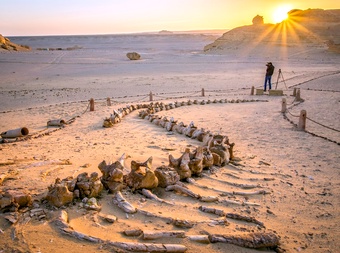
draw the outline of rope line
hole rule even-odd
[[[300,83],[290,86],[289,87],[289,88],[301,85],[315,80],[328,76],[335,75],[340,73],[340,71],[336,71],[331,73],[330,73],[316,77]]]
[[[318,137],[336,144],[340,146],[340,142],[335,141],[327,137],[316,134],[312,132],[308,131],[304,129],[304,133],[305,132],[313,136]],[[299,118],[300,116],[295,115],[290,112],[287,108],[285,112],[283,112],[283,118],[287,120],[289,122],[296,127],[298,127],[298,125],[292,121],[292,120],[287,117],[287,113],[291,115],[292,117],[296,117]],[[305,118],[316,124],[331,130],[338,132],[340,132],[340,130],[327,126],[312,119],[308,117]],[[288,109],[290,109],[304,102],[304,100],[302,99],[297,103],[294,104],[295,99],[296,101],[296,96],[293,102],[292,101],[292,106]]]
[[[286,105],[293,105],[296,100],[296,97],[294,97],[294,100],[289,104]]]
[[[299,118],[301,116],[297,115],[292,114],[288,109],[286,110],[291,116]]]
[[[337,132],[340,132],[340,130],[330,127],[315,121],[315,120],[312,119],[308,117],[306,117],[306,118],[314,123],[326,128]]]

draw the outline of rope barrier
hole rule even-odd
[[[324,136],[319,135],[309,131],[303,129],[303,131],[313,136],[321,138],[336,144],[340,146],[340,142],[338,142]],[[289,122],[296,127],[298,127],[298,125],[296,124],[291,120],[287,117],[287,113],[294,117],[300,118],[300,116],[292,114],[287,108],[283,113],[283,118],[287,120]],[[340,130],[327,126],[312,119],[308,117],[305,118],[307,119],[314,123],[318,125],[337,132],[340,132]],[[296,97],[292,103],[292,107],[291,105],[290,109],[298,105],[303,102],[305,101],[303,100],[299,101],[299,102],[294,104]]]
[[[168,97],[164,95],[176,94],[180,93],[182,94],[186,92],[165,93],[153,94],[150,92],[151,95],[165,99],[170,99],[188,97],[196,96],[200,94],[204,95],[204,92],[217,92],[216,96],[222,96],[222,92],[231,93],[241,89],[231,90],[206,90],[202,89],[202,91],[195,91],[191,93],[184,96],[172,97]],[[40,134],[48,129],[48,126],[44,129],[32,134],[22,138],[20,138],[20,141],[28,139],[34,136],[38,135],[37,137],[47,135],[61,129],[65,126],[62,126],[57,129],[48,132],[43,134]],[[74,122],[76,118],[81,116],[87,112],[90,106],[90,101],[85,110],[78,115],[73,117],[65,122],[66,124],[70,124]],[[283,113],[284,118],[294,125],[297,125],[289,119],[286,114],[287,113],[293,117],[299,118],[299,115],[294,115],[290,110],[286,109]],[[327,126],[316,121],[308,117],[307,119],[318,125],[337,132],[340,132],[340,130]],[[290,109],[305,101],[302,99],[296,103],[296,96],[293,101],[288,105],[291,105]],[[148,94],[132,102],[140,102],[150,97],[150,95]],[[329,140],[328,138],[317,135],[307,131],[306,132],[319,137]],[[116,97],[116,99],[122,98],[126,98],[127,96],[122,97]],[[338,142],[330,140],[331,141],[340,145]],[[98,100],[106,100],[107,98],[103,99],[95,99]],[[14,111],[7,111],[2,113],[10,112]],[[76,102],[68,102],[71,103],[78,103]],[[130,98],[136,96],[129,96]],[[248,94],[241,94],[244,95],[250,95]],[[85,102],[84,100],[80,102]],[[315,79],[310,79],[313,80]]]
[[[328,129],[338,132],[340,132],[340,130],[338,130],[336,129],[325,125],[315,121],[315,120],[310,119],[312,118],[307,117],[308,120],[312,121],[312,122]]]
[[[301,116],[297,115],[292,114],[287,108],[286,112],[288,112],[291,116],[299,118]]]
[[[300,83],[290,86],[289,87],[289,88],[298,86],[312,81],[328,76],[335,75],[340,73],[340,71],[337,71],[333,72],[323,75],[316,77]]]
[[[294,97],[294,100],[289,104],[286,105],[293,105],[296,100],[296,97]]]
[[[136,100],[132,101],[133,103],[136,102],[140,102],[149,97],[149,95],[147,95],[143,97]]]

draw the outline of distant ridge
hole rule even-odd
[[[297,10],[295,9],[288,12],[288,19],[278,24],[266,24],[259,22],[255,23],[253,18],[253,25],[238,27],[227,32],[213,42],[204,47],[204,52],[222,53],[226,53],[231,50],[240,50],[250,48],[254,51],[258,47],[268,46],[279,48],[283,47],[288,48],[305,46],[312,47],[325,47],[334,52],[338,52],[337,49],[340,43],[340,9],[328,10],[319,9]]]

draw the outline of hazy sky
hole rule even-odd
[[[244,25],[252,24],[252,18],[257,15],[264,16],[264,23],[276,23],[272,15],[278,7],[283,6],[283,10],[316,8],[329,9],[340,9],[340,0],[291,0],[287,1],[273,0],[0,0],[0,34],[5,36],[18,35],[48,35],[89,34],[101,34],[147,32],[164,30],[175,31],[214,29],[228,29]]]

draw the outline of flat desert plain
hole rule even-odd
[[[250,233],[275,233],[281,240],[277,249],[261,248],[260,252],[339,252],[340,192],[340,132],[340,55],[327,52],[325,48],[301,46],[285,49],[264,47],[249,54],[239,49],[221,53],[203,53],[203,47],[216,39],[216,35],[190,34],[169,35],[143,35],[23,37],[11,41],[33,47],[31,52],[0,52],[0,132],[25,127],[29,130],[29,138],[19,141],[0,144],[0,175],[6,175],[0,186],[0,192],[15,190],[30,194],[34,201],[32,206],[21,208],[16,213],[5,211],[0,213],[0,252],[125,252],[107,242],[145,243],[185,245],[187,252],[257,252],[258,250],[221,242],[213,243],[202,243],[190,240],[190,236],[212,234],[239,236]],[[125,153],[124,165],[127,171],[131,169],[131,161],[143,162],[152,157],[152,169],[169,164],[169,153],[178,159],[188,147],[193,150],[203,143],[175,132],[169,132],[145,119],[139,117],[139,110],[132,111],[111,128],[103,128],[103,120],[116,110],[129,105],[150,104],[150,91],[154,102],[172,103],[185,102],[183,106],[157,112],[158,116],[172,118],[186,124],[193,122],[196,126],[217,134],[226,135],[234,145],[235,159],[223,166],[204,171],[200,177],[193,177],[194,181],[182,182],[190,190],[201,196],[217,197],[218,201],[203,202],[196,198],[157,187],[151,191],[167,203],[162,203],[145,197],[140,191],[133,192],[127,187],[121,193],[138,211],[129,215],[112,202],[113,196],[105,191],[97,199],[100,211],[85,210],[80,199],[62,208],[53,207],[44,200],[49,186],[54,184],[56,178],[76,177],[83,172],[101,174],[97,166],[104,160],[108,163],[116,161]],[[251,95],[251,87],[263,89],[265,65],[270,60],[274,65],[273,88],[283,90],[284,96]],[[185,236],[146,240],[141,236],[126,236],[123,231],[135,229],[146,231],[184,231]],[[53,222],[61,210],[68,214],[68,225],[81,235],[88,235],[84,239],[66,234]],[[248,222],[200,211],[202,206],[221,210],[226,213],[254,218]],[[55,119],[75,120],[61,128],[47,126],[47,121]],[[301,109],[307,112],[306,131],[297,130]],[[178,227],[169,222],[169,218],[195,223],[193,227]],[[140,60],[130,61],[125,54],[134,51],[142,55]],[[32,213],[31,209],[43,209],[44,215],[38,217]],[[302,102],[293,97],[294,88],[299,89]],[[113,223],[101,218],[106,215],[118,217]],[[283,97],[287,102],[287,113],[281,113]],[[95,102],[93,112],[88,107],[91,97]],[[61,50],[37,50],[37,48],[61,48]],[[198,104],[186,105],[189,100],[198,100]],[[279,68],[284,76],[277,79]],[[111,100],[111,106],[107,106],[107,98]],[[93,243],[89,238],[101,239]],[[64,50],[70,46],[75,50]]]

